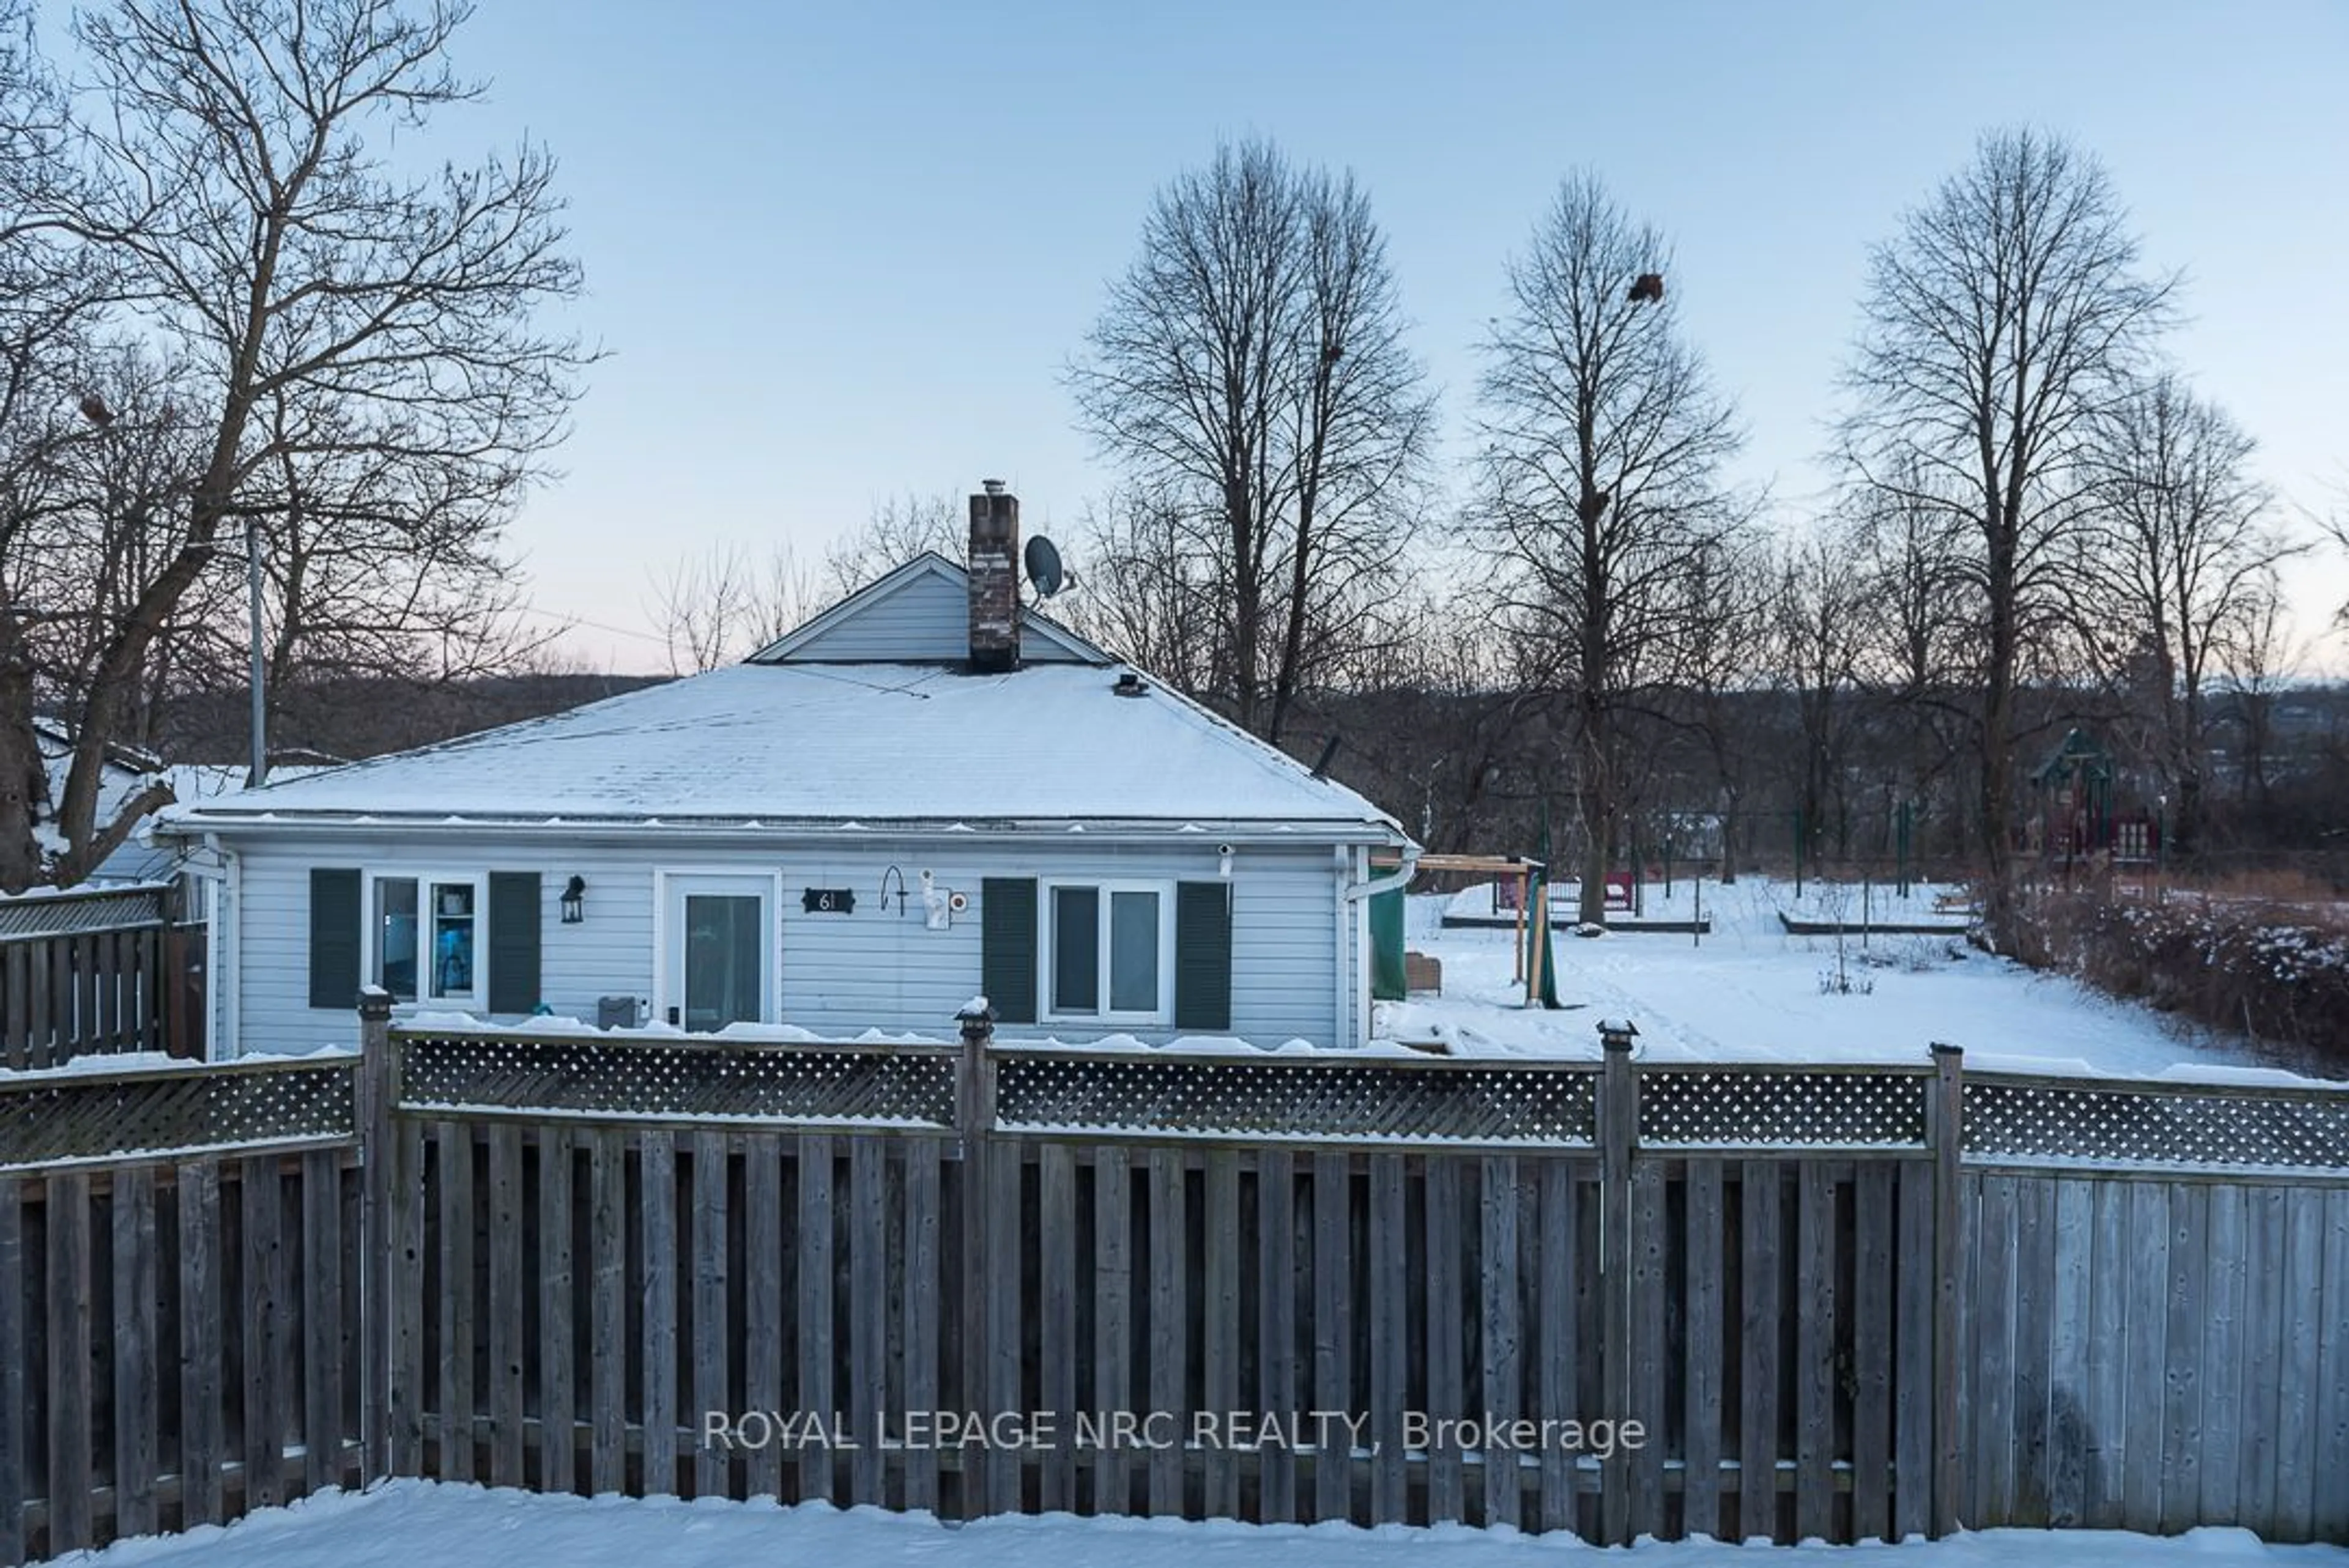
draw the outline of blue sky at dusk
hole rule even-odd
[[[2189,273],[2176,358],[2262,443],[2261,471],[2290,503],[2349,506],[2349,303],[2339,291],[2349,230],[2349,5],[2335,0],[2254,0],[2247,5],[1568,4],[639,5],[487,0],[459,40],[458,68],[492,79],[491,102],[437,123],[431,139],[454,153],[529,132],[557,153],[589,286],[578,323],[611,356],[593,370],[558,485],[534,497],[512,530],[541,611],[586,619],[564,646],[593,667],[660,668],[648,583],[680,556],[730,541],[759,552],[781,538],[812,554],[889,495],[964,492],[984,475],[1014,480],[1028,528],[1066,531],[1111,478],[1075,432],[1061,372],[1133,249],[1153,189],[1228,136],[1268,135],[1298,160],[1352,168],[1384,226],[1420,356],[1443,390],[1448,453],[1465,452],[1480,332],[1502,305],[1503,269],[1568,170],[1592,168],[1628,208],[1672,234],[1682,319],[1751,430],[1740,477],[1769,483],[1789,522],[1815,512],[1837,367],[1853,335],[1868,249],[1965,160],[1981,129],[2028,122],[2067,136],[2105,161],[2157,267]],[[2349,571],[2330,560],[2296,569],[2305,626],[2349,594]]]

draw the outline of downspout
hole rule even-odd
[[[242,931],[242,856],[226,846],[216,832],[205,832],[204,843],[222,862],[225,875],[212,882],[212,907],[207,913],[207,1019],[206,1060],[227,1061],[241,1053]]]
[[[1337,906],[1335,968],[1337,975],[1337,1002],[1333,1024],[1339,1039],[1350,1039],[1357,1047],[1367,1045],[1369,1037],[1368,992],[1371,947],[1368,927],[1368,899],[1406,887],[1414,874],[1423,848],[1406,839],[1401,865],[1390,874],[1356,882],[1355,851],[1343,844],[1335,847],[1340,893]],[[1355,941],[1351,963],[1347,962],[1349,939]],[[1366,861],[1368,851],[1360,851]]]

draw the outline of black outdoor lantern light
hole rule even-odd
[[[586,884],[583,876],[574,873],[569,879],[560,899],[561,920],[564,923],[578,923],[584,920],[584,894]]]

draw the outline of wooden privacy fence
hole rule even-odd
[[[191,1030],[202,1015],[201,994],[193,980],[203,945],[203,926],[175,922],[172,888],[156,885],[74,892],[0,903],[0,1067],[21,1069],[50,1068],[86,1055],[168,1051],[193,1057],[202,1053]]]
[[[354,1330],[361,1239],[354,1112],[355,1059],[347,1057],[0,1081],[0,1563],[15,1563],[131,1535],[222,1521],[320,1488],[360,1483],[357,1404],[364,1377]]]
[[[0,1561],[224,1515],[319,1486],[409,1474],[573,1491],[817,1498],[968,1515],[1045,1509],[1304,1521],[1509,1522],[1616,1542],[1640,1533],[1857,1540],[2008,1523],[2246,1524],[2281,1540],[2349,1538],[2349,1092],[1968,1075],[1955,1051],[1895,1068],[1576,1062],[1094,1051],[965,1044],[758,1044],[632,1034],[397,1031],[375,1016],[363,1057],[0,1087]]]

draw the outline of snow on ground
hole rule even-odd
[[[164,1563],[173,1568],[725,1568],[821,1562],[832,1568],[1021,1568],[1113,1559],[1124,1568],[1245,1568],[1278,1552],[1284,1568],[1525,1568],[1628,1562],[1639,1568],[1747,1568],[1776,1558],[1710,1541],[1654,1543],[1605,1554],[1571,1538],[1458,1528],[1277,1526],[1043,1517],[992,1519],[945,1527],[926,1516],[805,1505],[547,1497],[468,1486],[399,1481],[366,1494],[334,1494],[181,1537],[137,1539],[73,1561],[92,1568]],[[2267,1546],[2244,1531],[2205,1529],[2166,1539],[2109,1532],[1999,1530],[1899,1546],[1795,1549],[1792,1561],[1841,1568],[2009,1568],[2015,1563],[2060,1563],[2070,1568],[2345,1568],[2349,1551],[2328,1546]]]
[[[1443,994],[1378,1005],[1372,1028],[1381,1040],[1441,1043],[1454,1054],[1597,1057],[1600,1018],[1630,1018],[1643,1059],[1919,1062],[1936,1040],[1963,1046],[1970,1067],[2137,1077],[2251,1075],[2259,1061],[2237,1041],[2187,1032],[2147,1007],[2106,998],[2067,977],[2041,974],[1969,947],[1956,934],[1857,936],[1830,937],[1788,935],[1778,913],[1859,920],[1860,891],[1809,882],[1798,903],[1790,885],[1754,877],[1729,887],[1707,881],[1701,891],[1709,935],[1623,931],[1587,939],[1562,928],[1553,933],[1560,1011],[1528,1009],[1514,979],[1514,932],[1441,928],[1445,909],[1490,910],[1485,891],[1411,899],[1408,944],[1443,962]],[[1669,901],[1654,887],[1642,899],[1649,919],[1688,912],[1692,884],[1679,880]],[[1877,915],[1887,923],[1930,912],[1943,889],[1918,889],[1905,906]],[[1825,988],[1840,973],[1851,989]]]

